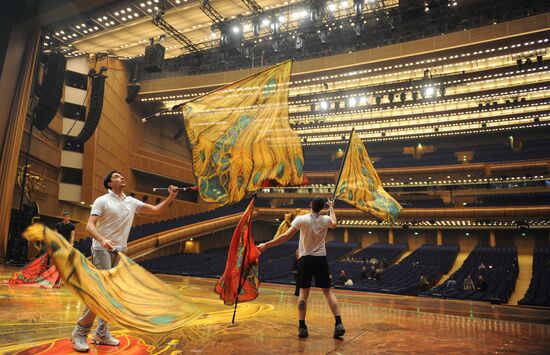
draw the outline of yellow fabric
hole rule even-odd
[[[402,208],[400,204],[387,193],[383,188],[382,183],[371,162],[368,154],[361,140],[354,130],[352,132],[346,155],[343,162],[341,174],[336,190],[335,197],[348,203],[359,209],[391,223],[396,220]]]
[[[308,211],[310,210],[296,209],[291,212],[286,214],[285,215],[284,221],[282,221],[276,232],[275,237],[274,235],[273,239],[276,239],[290,228],[292,221],[298,216],[304,215],[310,212]]]
[[[248,192],[257,191],[265,180],[276,180],[281,186],[300,185],[302,181],[304,160],[299,137],[291,130],[288,119],[288,88],[292,64],[290,60],[269,69],[219,89],[185,104],[183,110],[186,131],[192,150],[194,172],[197,178],[200,196],[207,202],[222,205],[239,202]]]
[[[30,241],[40,241],[45,243],[48,251],[61,275],[65,283],[96,315],[110,323],[115,324],[133,331],[156,333],[167,332],[182,327],[201,316],[204,312],[195,305],[189,302],[172,288],[134,262],[133,260],[119,253],[120,260],[117,266],[108,270],[99,270],[79,252],[75,249],[59,234],[40,224],[34,224],[23,233],[24,237]]]

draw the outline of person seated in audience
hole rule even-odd
[[[379,268],[380,269],[376,269],[374,275],[374,279],[377,281],[379,281],[381,277],[381,275],[383,271],[383,270]]]
[[[451,278],[449,278],[446,283],[446,289],[449,290],[456,290],[457,286],[457,281],[455,279]]]
[[[463,289],[468,291],[472,291],[476,289],[472,278],[471,275],[469,275],[464,279],[463,284]]]
[[[348,277],[345,271],[345,270],[341,269],[343,270],[340,271],[339,280],[342,285],[346,283],[345,282],[348,280]]]
[[[478,270],[484,270],[486,269],[486,265],[482,262],[481,262],[478,267]]]
[[[353,280],[350,278],[349,278],[345,281],[344,286],[353,286]]]
[[[421,275],[420,277],[419,286],[419,292],[424,292],[428,291],[431,287],[430,283],[425,275]]]
[[[376,274],[376,269],[375,265],[371,264],[369,264],[368,271],[368,278],[371,279],[375,278]]]
[[[368,272],[367,269],[365,265],[363,265],[361,271],[361,278],[363,279],[367,279],[369,275],[368,276]]]
[[[483,292],[487,290],[488,285],[483,275],[479,275],[476,285],[476,290],[479,292]]]
[[[387,268],[388,266],[388,261],[384,258],[382,258],[380,264],[380,268],[383,270]]]

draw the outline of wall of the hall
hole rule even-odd
[[[126,190],[143,194],[153,191],[137,191],[136,177],[132,172],[133,168],[156,175],[174,179],[176,186],[178,180],[192,184],[194,180],[187,146],[180,140],[175,142],[169,134],[169,123],[157,123],[153,121],[144,125],[141,121],[141,114],[137,111],[136,106],[127,104],[125,100],[129,75],[121,61],[111,58],[106,58],[96,63],[90,63],[98,69],[102,66],[108,67],[103,106],[102,115],[94,135],[85,143],[82,196],[86,204],[91,204],[95,198],[105,193],[103,185],[103,177],[109,171],[115,169],[120,170],[127,180]],[[176,200],[162,216],[136,216],[135,225],[204,211],[212,208],[212,206],[200,203]],[[155,205],[156,198],[146,201]],[[178,151],[184,153],[179,156]],[[159,193],[158,197],[165,197]],[[146,178],[140,175],[140,179]]]

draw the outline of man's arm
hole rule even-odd
[[[278,237],[278,238],[265,243],[259,244],[257,247],[260,252],[263,252],[269,248],[279,245],[287,241],[296,233],[298,229],[297,229],[293,226],[291,226],[287,231]]]
[[[88,220],[86,227],[86,231],[92,235],[92,237],[98,241],[104,249],[109,250],[113,250],[114,246],[110,241],[101,235],[98,231],[96,227],[97,221],[99,220],[99,216],[93,215],[91,215]]]
[[[327,203],[329,207],[329,216],[331,220],[331,224],[328,226],[331,228],[335,228],[337,224],[337,219],[334,210],[334,199],[329,199]]]
[[[71,232],[70,239],[70,243],[73,247],[74,246],[75,234],[74,228]]]
[[[172,201],[176,198],[178,191],[176,186],[170,185],[168,188],[169,196],[163,201],[156,205],[144,204],[139,210],[139,214],[159,215],[167,208]]]

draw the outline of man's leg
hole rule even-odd
[[[339,338],[345,334],[345,329],[342,323],[339,308],[338,302],[335,295],[331,288],[322,288],[323,293],[335,318],[335,329],[333,335],[335,338]]]
[[[108,326],[106,321],[100,318],[98,321],[98,325],[96,329],[92,338],[92,343],[95,344],[117,346],[121,343],[119,340],[111,336],[109,331]],[[94,255],[94,265],[99,269],[109,269],[115,266],[118,262],[118,258],[117,254],[102,250],[97,251],[97,263],[95,259],[96,255]]]
[[[300,288],[300,292],[298,302],[299,325],[298,333],[300,338],[304,338],[308,336],[307,327],[305,323],[305,319],[307,310],[307,301],[309,294],[310,288]]]

